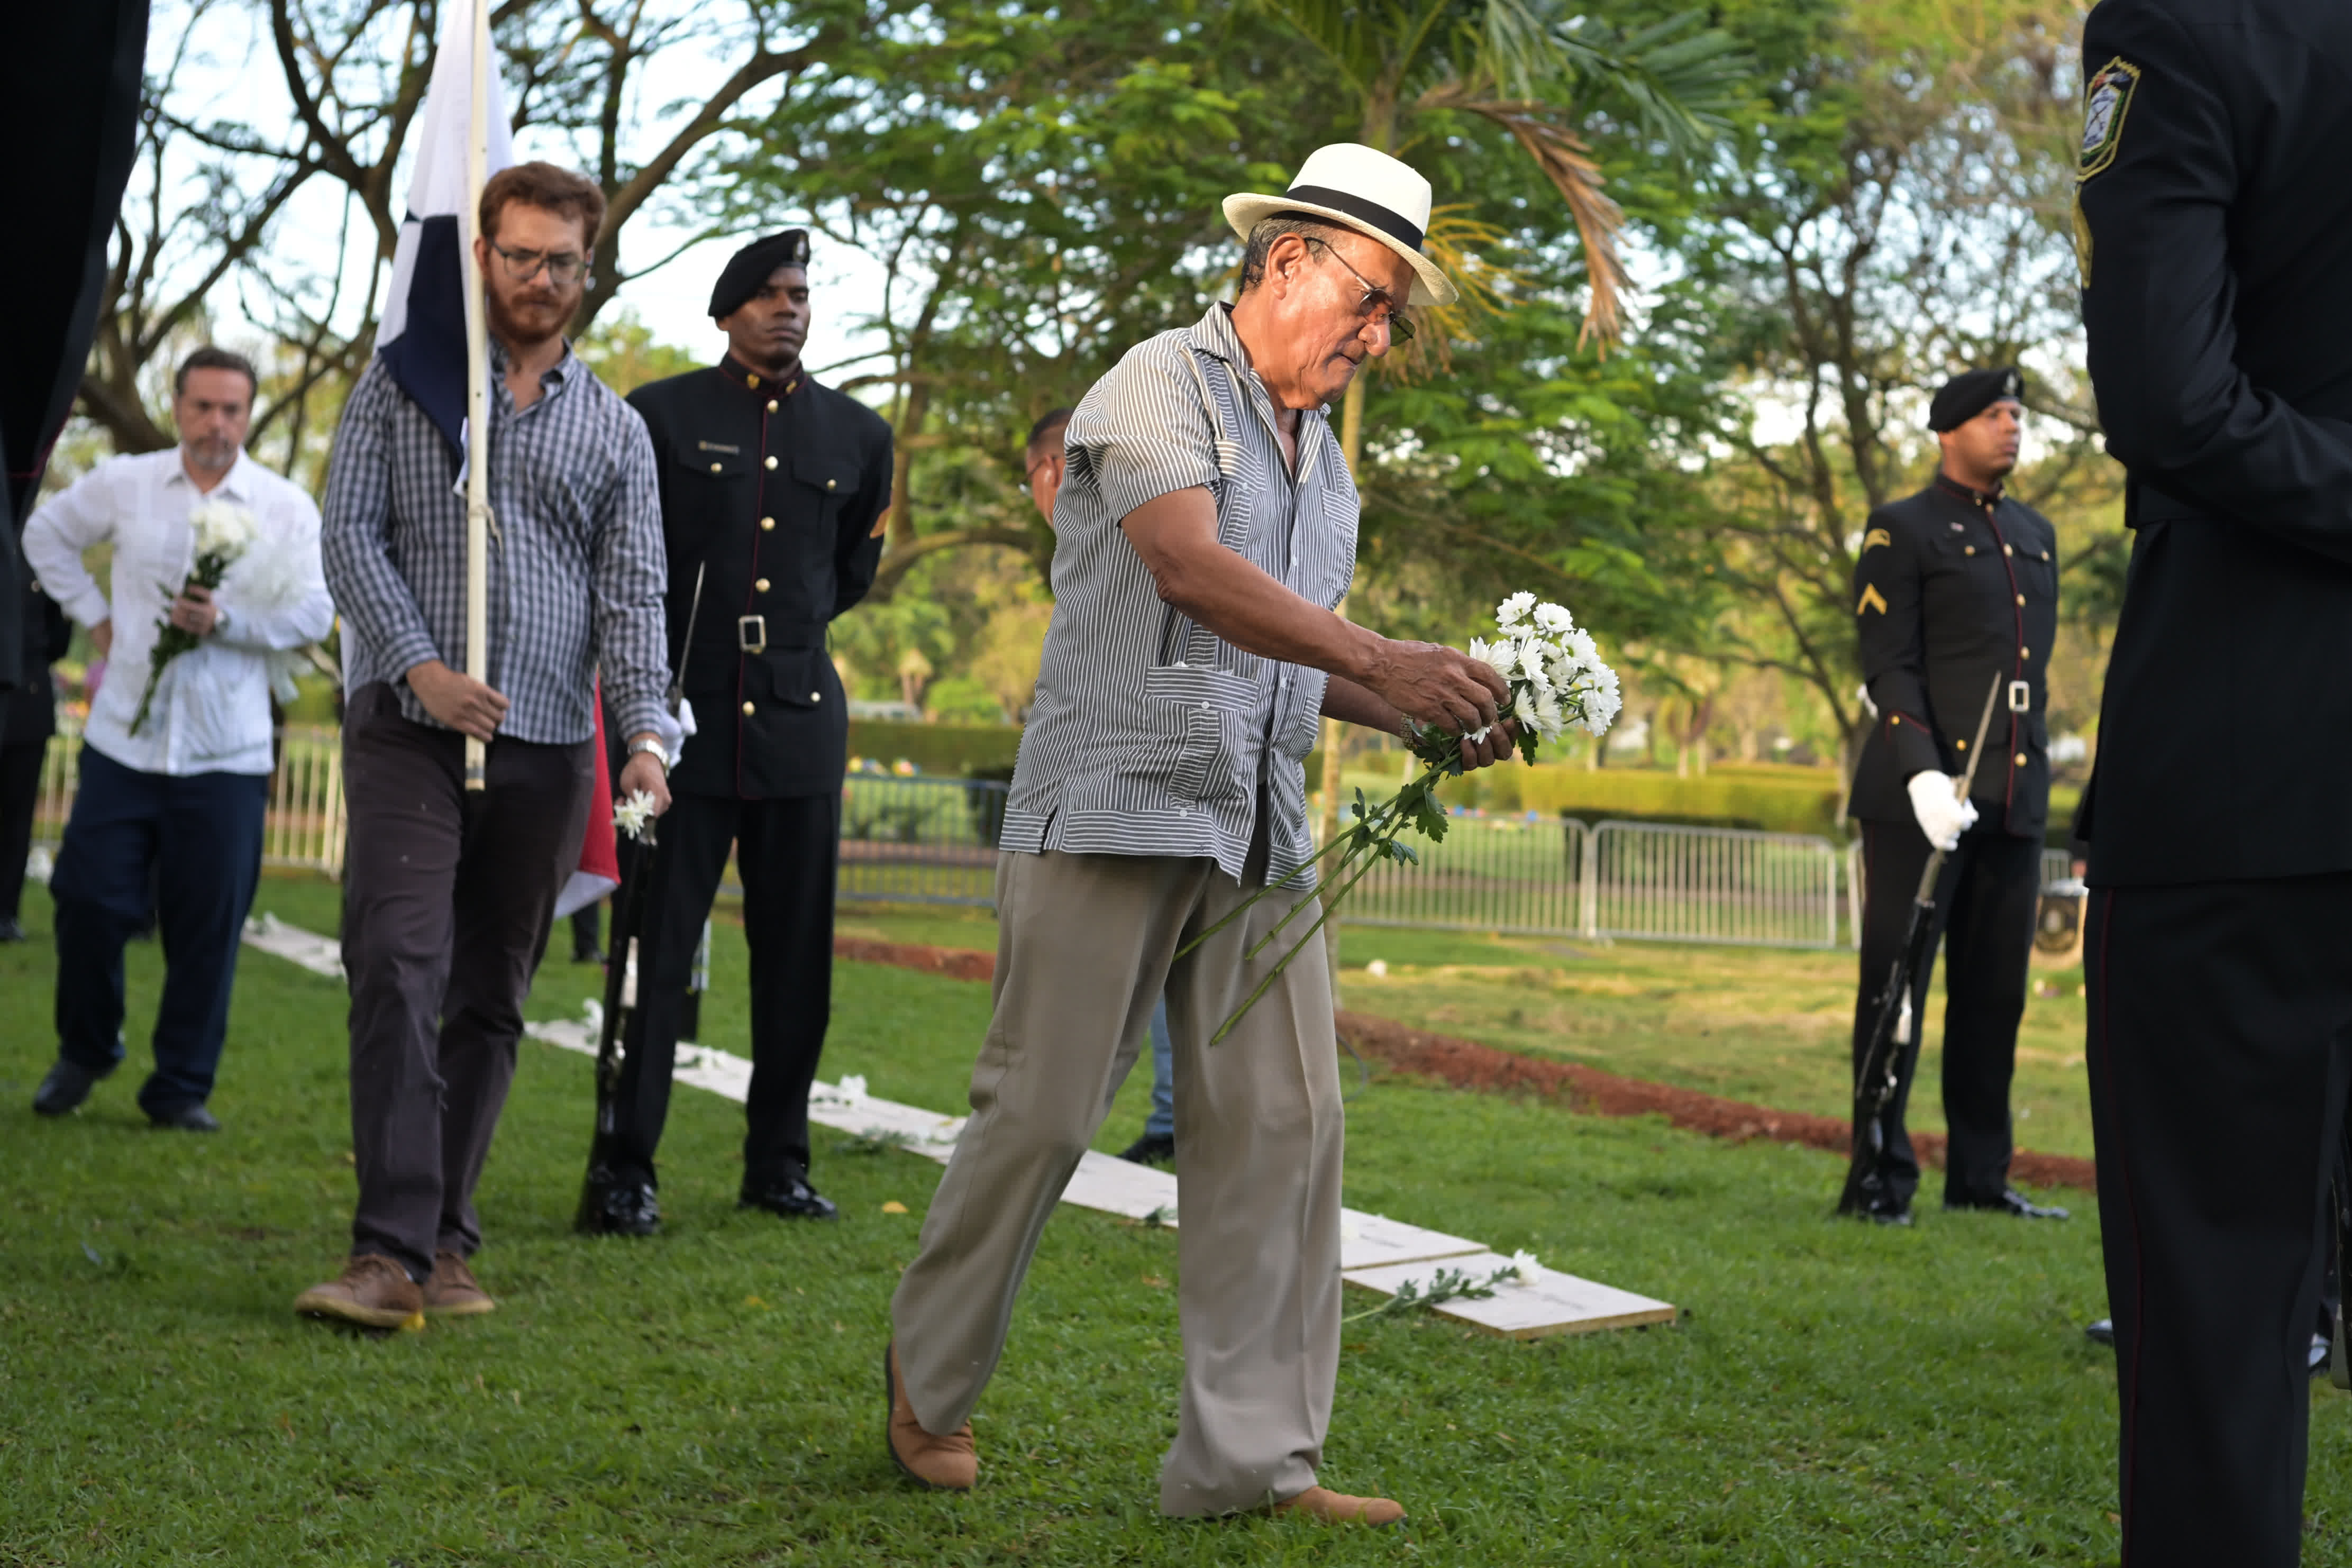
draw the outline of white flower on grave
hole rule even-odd
[[[1547,602],[1538,605],[1533,613],[1534,623],[1540,631],[1556,636],[1570,631],[1573,626],[1572,616],[1565,607],[1553,603]]]
[[[1352,1222],[1343,1220],[1340,1228],[1342,1240],[1350,1241],[1360,1239],[1360,1227]]]
[[[868,1097],[867,1079],[863,1074],[844,1075],[836,1086],[836,1092],[844,1099],[853,1102],[861,1101]]]
[[[1524,1249],[1518,1249],[1512,1254],[1507,1267],[1512,1274],[1512,1282],[1522,1287],[1532,1285],[1540,1268],[1537,1256]]]
[[[244,507],[224,500],[207,500],[194,508],[188,515],[195,554],[200,557],[210,555],[226,562],[236,559],[254,542],[257,525],[252,513]]]
[[[1512,595],[1502,601],[1496,611],[1497,623],[1506,632],[1516,628],[1535,608],[1537,601],[1533,593],[1523,591]]]
[[[633,793],[626,800],[616,803],[614,818],[614,828],[634,839],[643,840],[646,825],[655,816],[653,798],[648,791],[639,790]]]

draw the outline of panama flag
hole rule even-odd
[[[451,5],[423,106],[407,212],[398,234],[391,285],[378,332],[378,350],[397,386],[429,416],[457,453],[464,453],[467,352],[463,268],[470,264],[477,204],[468,187],[467,145],[471,121],[473,20],[471,5]],[[489,174],[514,163],[508,116],[494,56],[487,71]]]

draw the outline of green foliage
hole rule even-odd
[[[575,353],[615,394],[625,395],[646,383],[688,373],[715,362],[723,348],[715,333],[705,353],[682,346],[658,343],[633,309],[620,308],[600,314],[589,330],[572,342]]]

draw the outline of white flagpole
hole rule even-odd
[[[460,247],[467,333],[467,674],[487,684],[490,672],[488,641],[487,560],[490,518],[488,497],[490,404],[488,380],[490,371],[482,274],[470,242]],[[481,195],[488,177],[490,45],[488,0],[471,0],[472,24],[470,113],[467,155],[467,201],[461,216],[460,233],[469,240],[477,232]],[[485,787],[486,744],[468,736],[465,750],[465,788],[478,792]]]

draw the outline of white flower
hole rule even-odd
[[[1538,605],[1533,614],[1534,624],[1542,631],[1556,635],[1567,632],[1573,627],[1572,615],[1564,607],[1553,603],[1546,602]]]
[[[1496,611],[1497,624],[1506,630],[1511,630],[1526,618],[1535,606],[1536,599],[1532,593],[1523,591],[1512,595],[1502,601]]]
[[[1514,1284],[1523,1287],[1532,1285],[1540,1268],[1537,1256],[1526,1250],[1515,1250],[1509,1261],[1509,1268],[1515,1275]]]
[[[844,1075],[836,1086],[836,1092],[844,1099],[852,1102],[861,1101],[868,1097],[867,1079],[863,1074]]]
[[[247,509],[224,500],[206,500],[190,510],[189,521],[196,555],[215,555],[226,561],[236,559],[253,542],[257,532],[257,521]]]
[[[1558,739],[1564,726],[1563,710],[1558,699],[1549,690],[1538,693],[1535,703],[1537,730],[1541,739],[1547,742],[1552,742]]]
[[[1485,662],[1507,682],[1515,672],[1516,659],[1515,645],[1507,639],[1489,644],[1475,637],[1471,639],[1469,650],[1471,657]]]
[[[653,798],[648,791],[637,790],[625,800],[615,804],[614,827],[632,838],[640,840],[644,838],[646,826],[655,815]]]
[[[1518,646],[1517,674],[1529,680],[1544,680],[1544,647],[1539,643],[1531,641]]]

